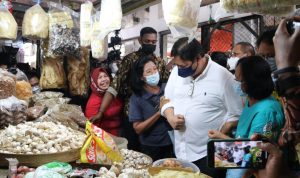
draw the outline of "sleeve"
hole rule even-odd
[[[234,78],[230,73],[230,77],[229,75],[228,78],[225,83],[224,92],[225,107],[227,108],[227,113],[224,119],[226,123],[227,122],[240,120],[239,119],[243,109],[242,98],[235,92],[233,87],[234,85]]]
[[[119,68],[115,76],[112,81],[110,86],[107,91],[114,95],[115,96],[119,93],[120,93],[121,88],[122,84],[126,83],[128,81],[128,77],[129,77],[131,67],[133,62],[133,58],[132,54],[125,56],[122,61],[120,65],[118,66]]]
[[[276,120],[276,113],[271,111],[267,111],[265,112],[260,112],[256,114],[251,124],[251,125],[248,137],[249,136],[250,138],[254,133],[265,134],[266,134],[265,127],[267,127],[271,122],[271,126],[272,128],[275,124]],[[271,128],[270,132],[274,131]],[[268,133],[271,134],[273,133]]]
[[[138,102],[138,98],[134,95],[133,94],[130,98],[129,105],[129,122],[143,121],[142,109],[139,103]]]
[[[170,99],[170,102],[164,105],[161,110],[161,115],[164,116],[164,112],[167,108],[171,108],[172,106],[174,109],[174,103],[173,105],[172,100],[174,100],[174,86],[175,88],[174,83],[175,83],[178,71],[178,70],[177,66],[175,66],[172,71],[165,88],[164,95],[166,99]]]

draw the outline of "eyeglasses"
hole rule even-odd
[[[191,81],[189,88],[190,87],[188,91],[188,95],[191,96],[193,95],[195,83],[195,80]]]

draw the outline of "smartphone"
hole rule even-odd
[[[257,147],[257,145],[263,142],[262,140],[258,141],[251,141],[248,139],[231,139],[225,140],[217,139],[215,140],[210,140],[208,143],[207,153],[208,161],[208,166],[212,168],[221,169],[263,169],[266,165],[268,154],[264,151]]]
[[[296,29],[300,28],[300,22],[292,21],[288,21],[287,24],[287,30],[291,36],[295,31]]]

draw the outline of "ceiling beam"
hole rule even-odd
[[[161,2],[161,0],[141,0],[133,2],[128,2],[124,4],[123,3],[122,11],[123,9],[123,14],[124,16],[137,11],[141,9],[144,9],[153,5],[157,4]]]

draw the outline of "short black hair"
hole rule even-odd
[[[130,82],[131,88],[134,94],[141,96],[143,92],[144,88],[143,89],[145,82],[141,79],[143,76],[144,68],[145,64],[151,61],[155,63],[156,65],[155,59],[153,55],[147,55],[135,61],[131,70],[130,75]]]
[[[202,57],[204,57],[206,53],[204,49],[200,43],[195,39],[188,43],[188,38],[182,38],[178,40],[177,40],[174,44],[171,51],[171,56],[180,56],[182,60],[187,61],[194,61],[199,55]]]
[[[236,44],[236,46],[239,45],[241,46],[241,51],[242,49],[243,53],[250,53],[251,55],[255,55],[255,50],[253,46],[253,45],[248,42],[240,42]]]
[[[245,57],[240,59],[237,63],[238,64],[236,65],[241,67],[241,74],[246,85],[246,89],[245,93],[247,93],[249,97],[259,100],[265,99],[271,95],[274,89],[274,84],[271,75],[271,71],[270,67],[266,61],[262,57],[258,56],[248,56],[250,57]]]
[[[37,72],[36,70],[31,70],[26,73],[28,80],[29,80],[34,77],[38,78],[39,80],[40,78],[40,77]]]
[[[145,27],[141,29],[140,33],[140,37],[142,37],[146,34],[157,34],[157,32],[154,28],[150,27]]]
[[[227,68],[227,63],[228,57],[224,52],[216,51],[217,52],[212,52],[210,56],[211,56],[212,61],[216,62],[217,63],[225,68]]]
[[[257,47],[258,48],[262,42],[266,43],[266,44],[274,46],[272,45],[274,45],[273,41],[273,37],[275,36],[276,29],[270,29],[272,30],[268,30],[262,33],[258,38],[256,43]]]

